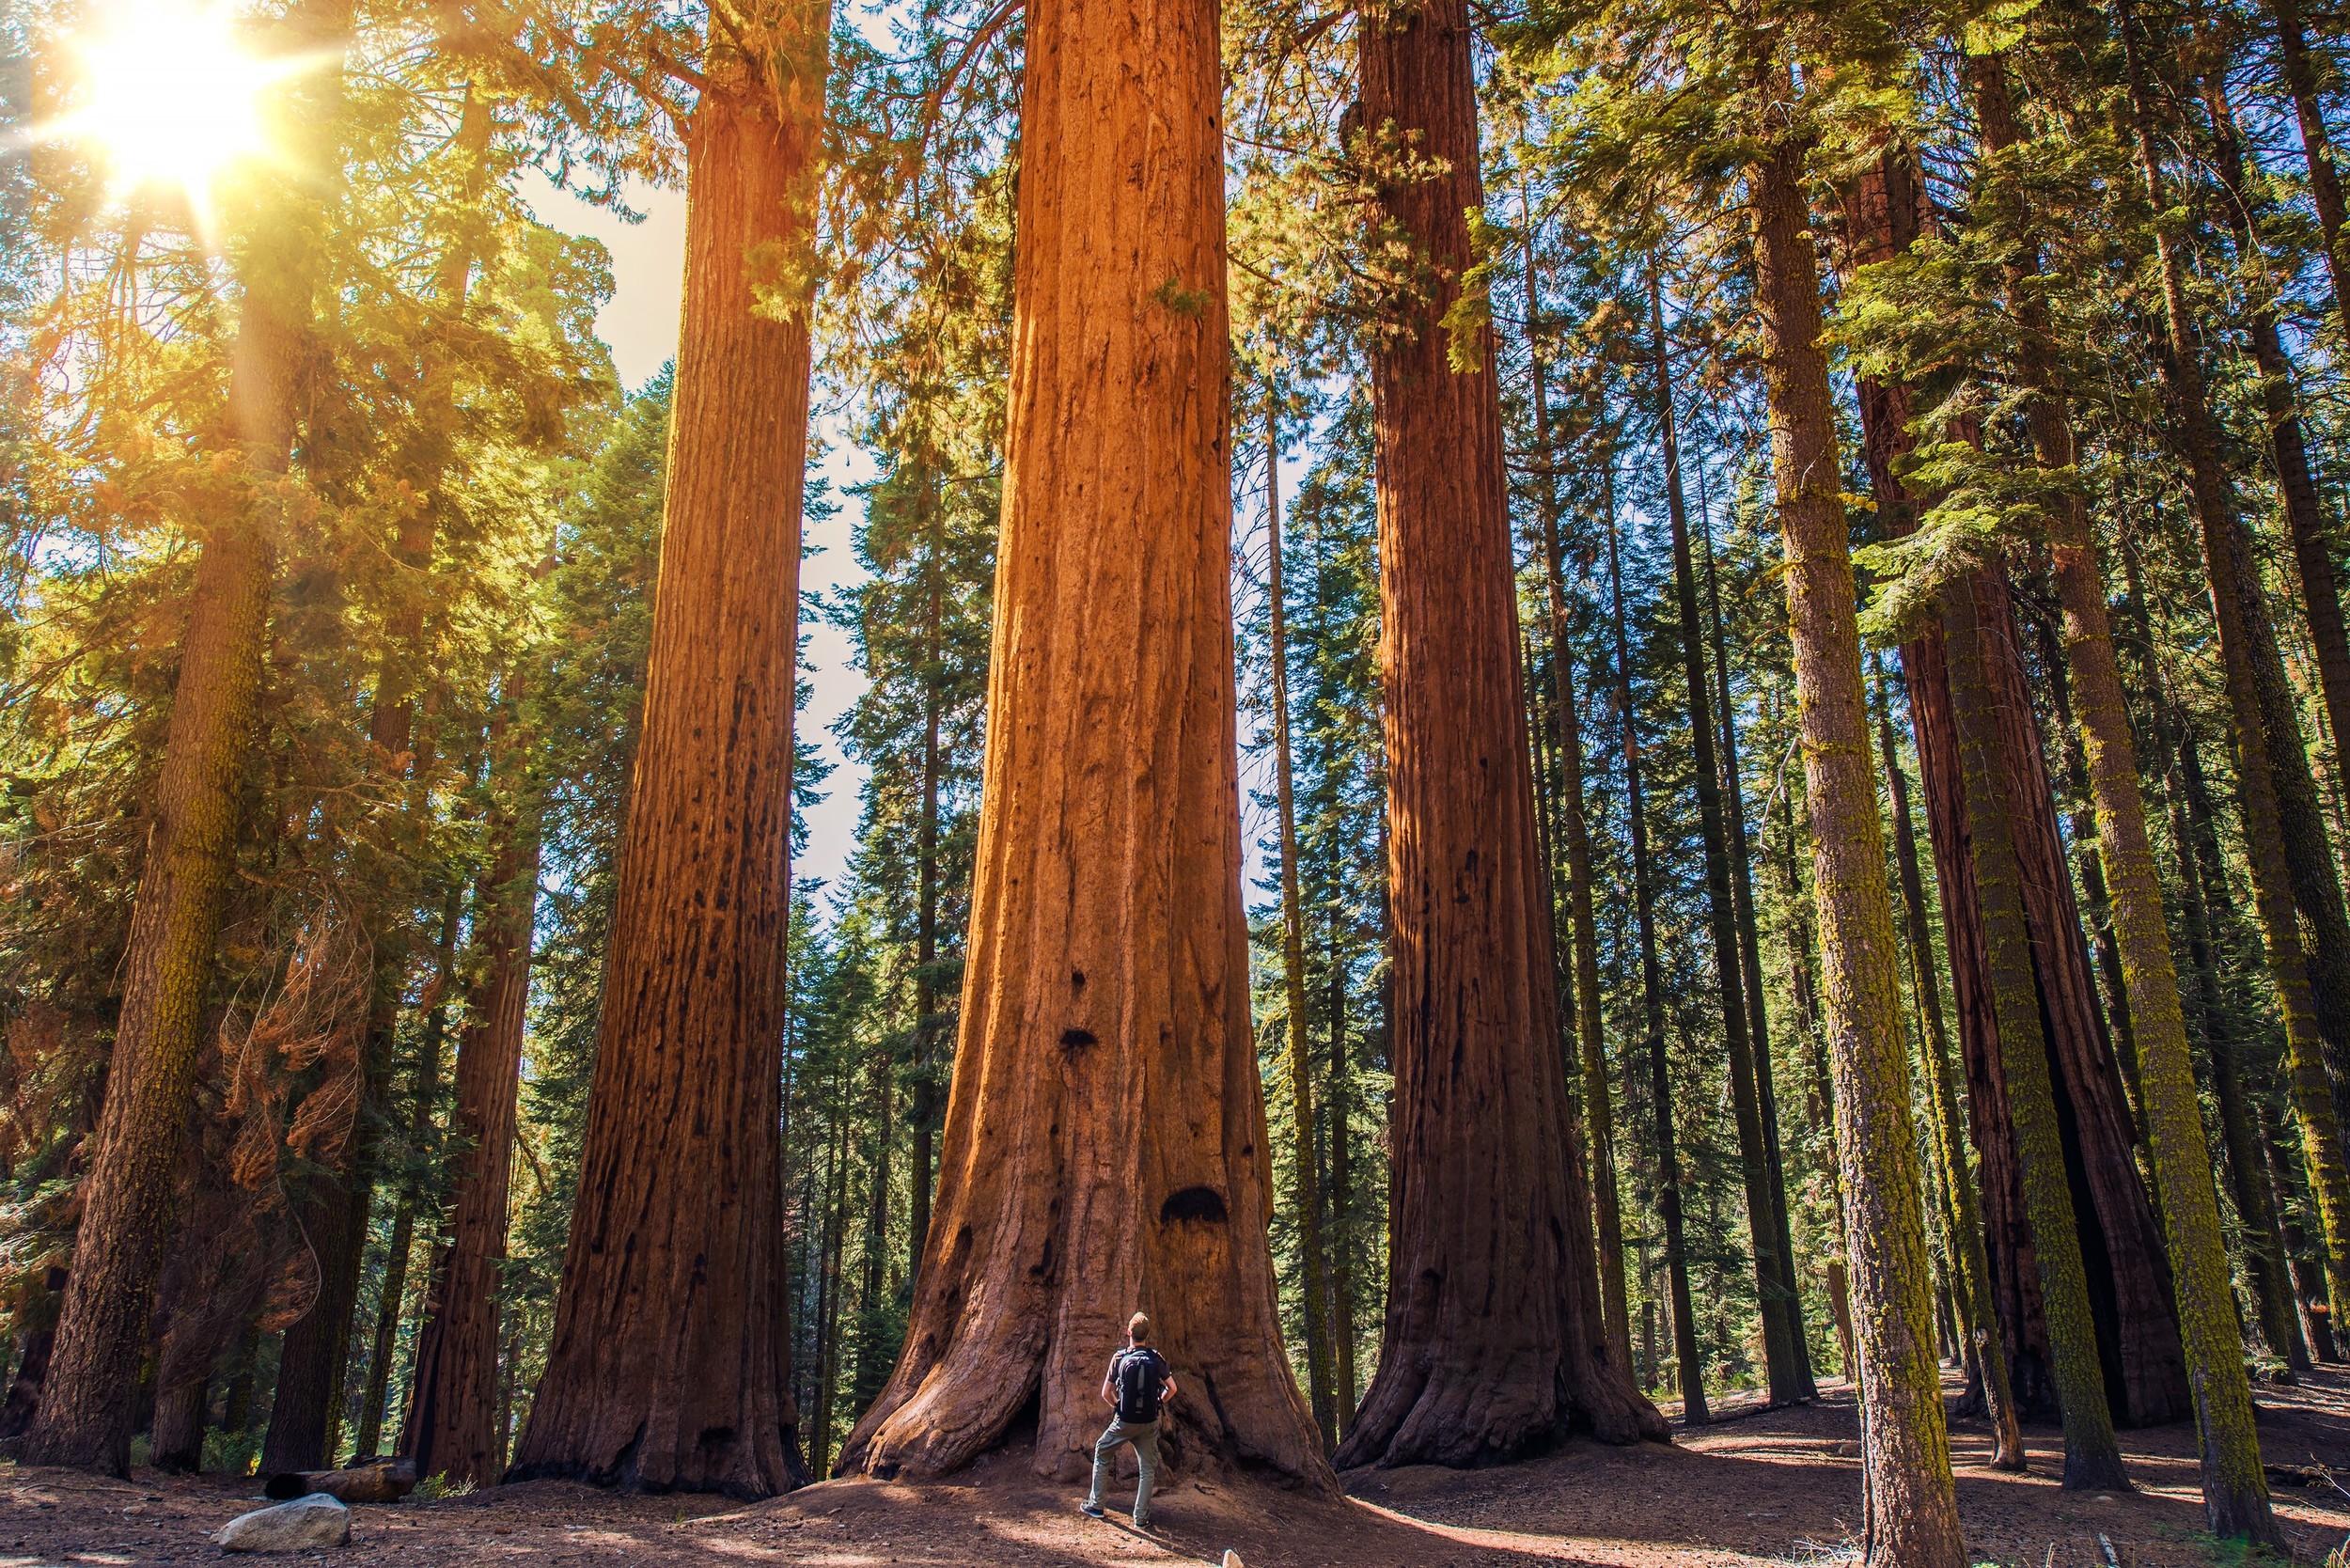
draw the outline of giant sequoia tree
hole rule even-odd
[[[780,1245],[779,1084],[802,495],[807,431],[811,175],[822,126],[829,8],[823,0],[783,0],[754,17],[772,53],[749,58],[714,27],[701,96],[690,122],[685,304],[645,706],[619,876],[587,1133],[548,1366],[514,1461],[516,1473],[761,1497],[805,1480],[791,1394]]]
[[[1429,255],[1434,276],[1374,361],[1393,944],[1395,1114],[1388,1303],[1379,1367],[1340,1460],[1471,1465],[1513,1457],[1583,1429],[1613,1443],[1664,1435],[1664,1424],[1606,1344],[1582,1149],[1561,1104],[1570,1091],[1560,1055],[1550,902],[1537,848],[1492,331],[1446,321],[1471,258],[1465,213],[1482,202],[1470,23],[1465,5],[1445,0],[1416,11],[1366,18],[1361,42],[1362,157],[1384,162],[1382,199],[1392,221]],[[1442,160],[1441,172],[1398,166],[1398,149]]]
[[[1031,1421],[1040,1472],[1082,1474],[1101,1419],[1095,1390],[1129,1311],[1146,1309],[1187,1394],[1167,1410],[1163,1443],[1180,1465],[1249,1465],[1324,1488],[1335,1483],[1282,1351],[1266,1227],[1272,1200],[1268,1139],[1250,1022],[1239,820],[1230,565],[1230,467],[1217,8],[1204,0],[1156,0],[1137,9],[1093,0],[1053,0],[1029,7],[1023,103],[1014,336],[983,799],[957,1061],[942,1145],[940,1181],[903,1352],[886,1387],[848,1440],[839,1467],[886,1477],[951,1471]]]

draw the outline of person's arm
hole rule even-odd
[[[1178,1392],[1177,1384],[1169,1365],[1161,1396],[1161,1400],[1163,1403],[1173,1400]]]
[[[1102,1400],[1106,1404],[1115,1406],[1117,1401],[1114,1386],[1118,1359],[1114,1357],[1108,1369],[1105,1372],[1100,1390]]]

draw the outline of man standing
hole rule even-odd
[[[1090,1493],[1081,1511],[1094,1518],[1104,1518],[1103,1493],[1117,1449],[1131,1442],[1136,1451],[1139,1471],[1132,1520],[1137,1530],[1149,1529],[1149,1505],[1157,1468],[1159,1423],[1162,1405],[1178,1391],[1168,1364],[1151,1346],[1151,1324],[1146,1314],[1136,1311],[1130,1320],[1125,1345],[1113,1356],[1101,1388],[1102,1400],[1114,1407],[1114,1419],[1096,1444]]]

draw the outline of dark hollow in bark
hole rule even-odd
[[[819,0],[771,16],[775,81],[720,46],[690,131],[685,304],[646,699],[622,851],[582,1166],[548,1364],[511,1471],[515,1477],[565,1476],[636,1488],[770,1496],[805,1481],[791,1388],[781,1214],[779,1074],[801,513],[807,411],[807,202],[822,120],[828,8]]]
[[[1128,1312],[1145,1309],[1183,1391],[1162,1418],[1165,1454],[1176,1467],[1257,1469],[1325,1493],[1337,1485],[1282,1348],[1267,1225],[1274,1196],[1250,1009],[1236,770],[1220,55],[1217,9],[1210,0],[1032,0],[1027,12],[1012,360],[983,786],[956,1064],[941,1146],[939,1186],[902,1355],[885,1388],[843,1446],[838,1468],[886,1478],[949,1473],[1033,1423],[1031,1461],[1040,1474],[1083,1476],[1105,1414],[1096,1392]]]

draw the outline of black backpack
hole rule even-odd
[[[1118,1419],[1126,1424],[1154,1423],[1160,1417],[1162,1392],[1167,1379],[1167,1365],[1154,1351],[1147,1347],[1136,1347],[1121,1353],[1117,1361],[1115,1376]]]

